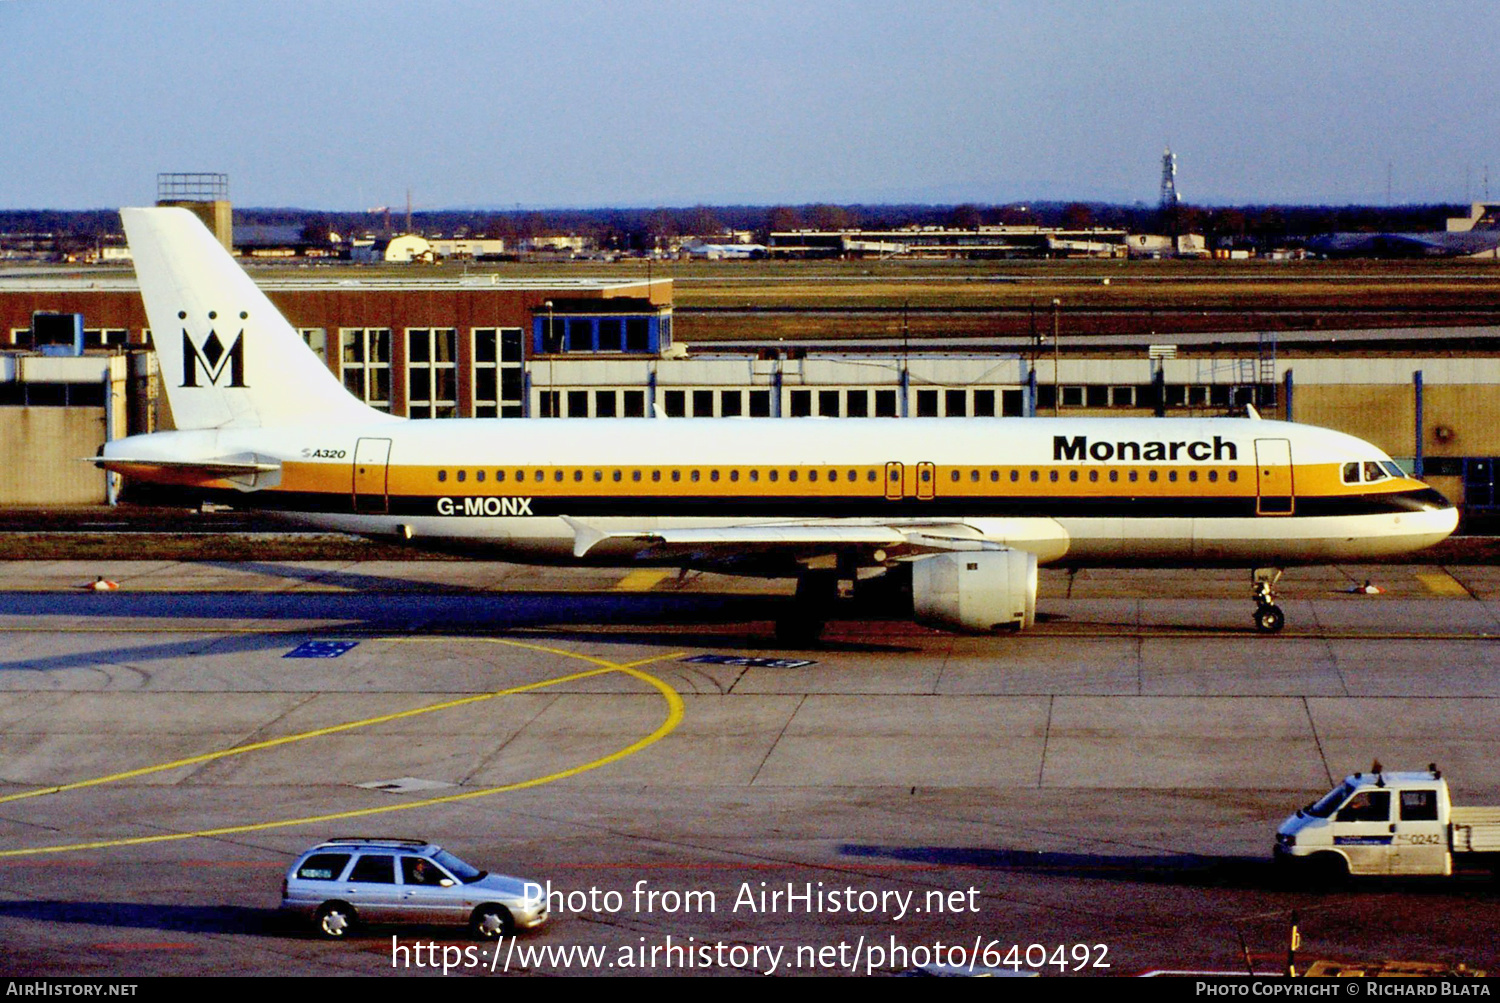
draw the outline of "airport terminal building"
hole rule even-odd
[[[725,343],[690,348],[674,335],[671,280],[503,279],[486,276],[476,279],[273,279],[260,285],[348,389],[371,406],[410,418],[545,419],[559,417],[881,418],[1082,415],[1222,415],[1252,404],[1263,414],[1340,429],[1374,443],[1463,505],[1470,518],[1498,515],[1495,469],[1500,456],[1500,330],[1472,328],[1284,333],[1273,344],[1258,334],[1081,337],[1043,348],[1024,339],[927,339],[910,352],[898,342]],[[116,436],[173,427],[134,278],[61,279],[23,276],[0,281],[0,440],[8,454],[0,478],[0,505],[100,504],[111,499],[107,477],[79,461]]]

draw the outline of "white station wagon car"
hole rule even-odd
[[[393,923],[466,924],[477,939],[491,940],[543,924],[549,913],[544,889],[539,883],[476,869],[442,848],[425,840],[357,837],[330,839],[300,854],[284,878],[281,909],[313,921],[318,932],[329,939],[346,937],[360,924]]]

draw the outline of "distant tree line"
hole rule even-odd
[[[547,234],[574,233],[595,238],[601,248],[625,251],[650,249],[663,237],[716,234],[728,230],[752,231],[762,241],[770,232],[803,229],[894,229],[911,226],[973,227],[1002,224],[1076,228],[1105,227],[1140,233],[1200,233],[1210,237],[1252,243],[1308,237],[1334,232],[1418,232],[1444,229],[1446,217],[1464,214],[1467,207],[1455,205],[1351,206],[1297,205],[1179,206],[1167,214],[1155,206],[1083,202],[1031,202],[1004,204],[917,205],[813,204],[790,206],[698,206],[625,209],[469,210],[420,211],[412,214],[412,229],[425,234],[519,239]],[[398,233],[406,229],[404,212],[328,212],[290,208],[236,208],[236,224],[296,227],[305,241],[322,242],[331,231],[345,236]],[[23,234],[50,234],[62,248],[91,246],[122,233],[118,214],[113,211],[0,210],[0,239]]]

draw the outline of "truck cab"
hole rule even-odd
[[[1447,783],[1434,767],[1424,772],[1400,772],[1378,771],[1351,774],[1327,794],[1293,814],[1277,829],[1275,855],[1279,862],[1305,861],[1330,874],[1371,875],[1450,875],[1453,870],[1449,828],[1452,810]]]

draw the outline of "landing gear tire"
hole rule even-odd
[[[775,626],[775,637],[778,642],[789,647],[804,647],[817,643],[826,625],[824,621],[797,615],[788,615],[777,620]]]
[[[820,569],[805,571],[799,576],[792,610],[782,615],[776,622],[775,633],[777,642],[791,646],[803,646],[815,644],[821,636],[830,612],[838,598],[838,572]]]
[[[1254,568],[1252,572],[1252,593],[1257,606],[1253,617],[1257,633],[1268,634],[1278,633],[1284,626],[1284,613],[1276,603],[1276,586],[1282,575],[1282,570],[1274,568]]]
[[[1272,604],[1265,604],[1258,607],[1254,615],[1254,621],[1256,629],[1259,633],[1273,634],[1282,630],[1285,618],[1283,612],[1279,606]]]

